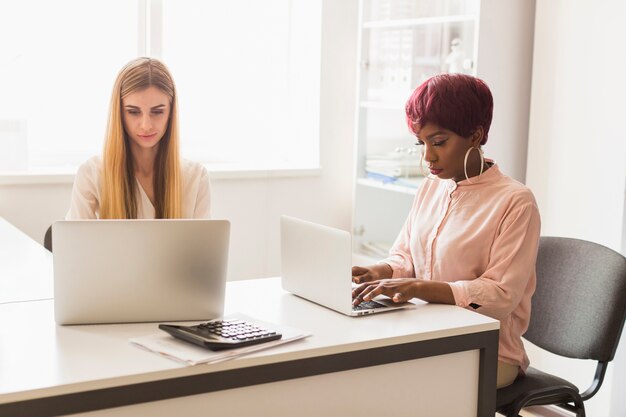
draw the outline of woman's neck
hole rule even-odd
[[[136,174],[141,176],[146,177],[152,176],[154,169],[154,165],[156,158],[158,150],[158,146],[149,149],[137,147],[131,147],[131,156],[133,160],[134,169]]]
[[[465,173],[470,179],[479,176],[490,168],[491,166],[488,162],[488,160],[481,156],[483,151],[479,150],[471,153],[467,161],[467,165],[465,168]],[[466,179],[465,177],[460,180]]]

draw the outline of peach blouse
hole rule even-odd
[[[535,267],[540,229],[540,216],[533,194],[526,186],[501,173],[498,166],[494,164],[480,176],[467,181],[442,180],[432,176],[425,179],[417,192],[411,211],[387,258],[381,261],[390,265],[393,270],[393,277],[416,277],[428,280],[447,282],[451,287],[456,305],[467,308],[500,320],[499,360],[519,366],[525,371],[529,364],[521,338],[527,329],[531,311],[531,299],[536,283]]]

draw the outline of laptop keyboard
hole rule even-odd
[[[382,304],[375,301],[364,301],[359,304],[359,305],[351,307],[353,311],[356,311],[367,310],[371,309],[382,308],[386,307],[386,306]]]

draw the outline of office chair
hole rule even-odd
[[[45,233],[44,237],[44,241],[43,244],[45,248],[51,252],[52,252],[52,226],[49,226]]]
[[[585,417],[584,402],[594,396],[601,387],[609,363],[614,357],[626,317],[626,258],[620,254],[599,244],[576,239],[556,237],[540,237],[537,262],[537,288],[532,300],[531,317],[528,330],[524,337],[538,347],[564,357],[580,359],[590,359],[598,361],[593,381],[588,389],[581,393],[575,385],[557,376],[529,367],[525,376],[518,377],[513,384],[498,390],[496,405],[498,412],[509,417],[517,417],[520,410],[525,406],[553,404],[574,413],[578,417]]]

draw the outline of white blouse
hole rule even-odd
[[[81,165],[76,174],[72,192],[70,208],[66,216],[66,220],[91,219],[96,219],[100,217],[102,162],[101,156],[94,156]],[[183,159],[181,163],[182,181],[182,218],[210,218],[210,182],[208,172],[204,166],[198,163]],[[155,219],[155,209],[140,183],[136,179],[138,192],[136,196],[138,219]]]

